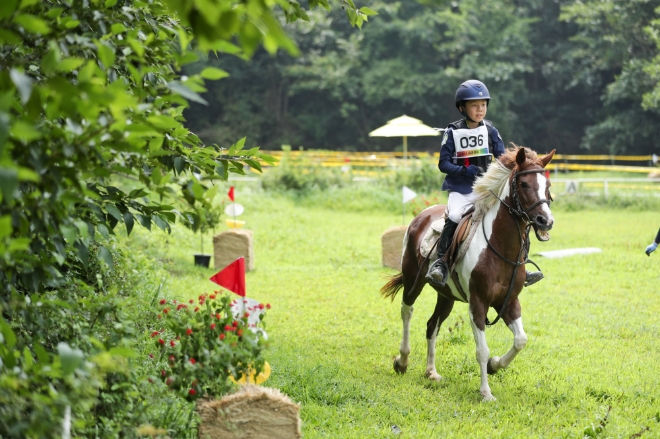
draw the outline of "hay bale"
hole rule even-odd
[[[382,248],[382,262],[383,266],[401,270],[401,264],[403,245],[403,240],[408,226],[394,226],[385,231],[381,236]]]
[[[226,396],[219,400],[207,401],[198,401],[197,410],[201,418],[201,424],[199,430],[199,439],[301,439],[301,423],[299,415],[299,407],[277,389],[267,388],[254,385],[244,385],[237,393]]]
[[[214,248],[214,268],[220,269],[225,267],[240,257],[244,256],[246,271],[254,270],[254,255],[252,231],[244,229],[231,229],[214,236],[213,240]]]

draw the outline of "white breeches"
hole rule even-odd
[[[447,214],[448,218],[455,223],[458,223],[461,219],[463,215],[469,208],[473,206],[477,197],[474,193],[466,194],[461,194],[457,192],[449,192]]]

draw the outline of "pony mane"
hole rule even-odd
[[[489,168],[483,175],[476,180],[473,187],[473,191],[477,197],[475,204],[475,211],[472,217],[477,220],[482,218],[499,200],[493,193],[499,196],[508,182],[512,171],[517,168],[516,155],[521,148],[525,149],[526,156],[526,160],[521,169],[525,169],[534,164],[542,165],[536,153],[528,148],[515,145],[511,143],[512,147],[508,148]]]

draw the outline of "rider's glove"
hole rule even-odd
[[[464,168],[465,175],[472,177],[479,175],[480,175],[481,171],[482,170],[478,167],[474,165],[468,165],[470,166]]]
[[[645,252],[648,255],[646,256],[650,256],[650,253],[654,251],[655,251],[658,246],[658,244],[654,242],[653,243],[647,246]]]

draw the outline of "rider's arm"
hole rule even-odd
[[[440,158],[438,166],[441,172],[450,175],[456,176],[463,175],[465,171],[463,166],[459,166],[453,163],[453,158],[455,154],[455,147],[451,128],[448,128],[443,135],[443,142],[441,147]]]
[[[493,125],[490,135],[492,140],[493,146],[493,156],[496,158],[500,156],[505,153],[505,148],[504,143],[497,129]]]

